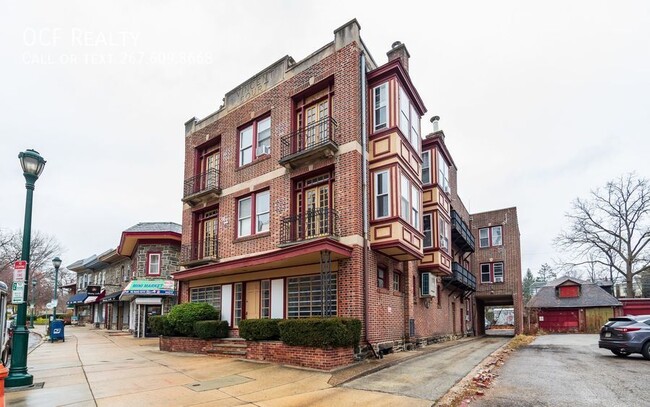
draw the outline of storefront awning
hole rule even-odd
[[[103,291],[98,295],[88,295],[86,299],[85,299],[83,303],[86,304],[98,303],[103,299],[105,295],[105,291]]]
[[[127,287],[123,290],[121,298],[136,296],[176,296],[175,283],[173,280],[161,280],[134,280],[129,283]]]
[[[82,292],[74,295],[68,299],[67,304],[68,305],[83,304],[87,297],[87,293],[86,292]]]
[[[107,295],[102,299],[102,302],[115,302],[120,301],[120,297],[122,293],[122,291],[118,291]]]

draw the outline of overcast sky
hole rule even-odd
[[[564,225],[564,216],[572,200],[624,173],[635,171],[644,178],[650,175],[650,1],[641,1],[447,2],[255,1],[179,1],[29,2],[0,0],[0,229],[22,229],[26,189],[16,154],[30,147],[39,151],[48,162],[35,190],[32,228],[55,236],[65,248],[64,265],[117,246],[121,231],[141,221],[181,221],[183,172],[184,122],[194,116],[201,118],[217,110],[225,93],[288,53],[297,61],[333,40],[333,30],[355,17],[361,25],[361,36],[378,64],[386,63],[386,52],[395,40],[403,41],[411,54],[410,74],[429,111],[423,121],[423,134],[430,132],[429,118],[437,114],[459,172],[459,192],[470,213],[517,206],[522,245],[522,270],[537,268],[559,256],[550,243]]]

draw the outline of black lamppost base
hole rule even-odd
[[[4,379],[4,383],[5,387],[10,388],[16,387],[31,386],[33,383],[33,375],[26,373],[24,374],[17,374],[11,375]]]

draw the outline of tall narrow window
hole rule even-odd
[[[423,217],[423,232],[424,234],[423,247],[428,248],[433,247],[432,230],[432,214],[425,214]]]
[[[383,288],[387,289],[388,287],[388,270],[385,266],[381,265],[377,265],[377,287],[379,288]]]
[[[393,291],[397,292],[401,292],[401,274],[395,271],[393,271]]]
[[[160,263],[161,257],[160,253],[149,253],[148,256],[148,263],[147,274],[150,275],[160,275]]]
[[[384,83],[374,88],[374,130],[376,131],[387,127],[388,97],[388,83]]]
[[[410,122],[411,126],[410,137],[411,143],[417,152],[419,151],[420,143],[420,117],[417,112],[413,105],[411,105],[410,116]]]
[[[410,223],[410,213],[411,209],[410,200],[410,184],[408,179],[405,175],[401,175],[400,190],[400,216],[406,221]]]
[[[256,205],[255,209],[256,215],[256,233],[264,232],[269,230],[270,216],[270,191],[265,191],[255,195],[256,199]]]
[[[437,153],[438,171],[438,183],[443,190],[443,191],[448,193],[450,192],[449,183],[449,168],[445,160],[440,152]]]
[[[489,263],[487,264],[482,264],[480,265],[481,277],[481,283],[490,283],[491,281],[491,274],[490,265]]]
[[[261,280],[261,318],[271,318],[271,293],[270,280]]]
[[[502,244],[502,227],[500,226],[495,226],[491,228],[491,232],[492,246],[501,246]]]
[[[243,283],[234,283],[234,294],[233,298],[234,304],[233,310],[234,314],[234,326],[238,326],[238,324],[242,319],[243,297]]]
[[[430,156],[430,151],[426,151],[422,152],[422,161],[423,159],[422,168],[422,183],[425,184],[429,184],[431,183],[431,179]]]
[[[503,282],[504,280],[504,274],[503,263],[501,262],[497,262],[499,263],[494,263],[493,266],[494,282]]]
[[[440,248],[449,253],[449,236],[448,238],[449,228],[447,222],[440,214],[439,216],[438,226],[439,228],[439,236]]]
[[[252,198],[249,197],[239,200],[238,207],[238,236],[240,237],[247,236],[251,234],[251,199]]]
[[[415,185],[411,185],[411,223],[414,228],[419,229],[420,225],[420,196],[420,192]]]
[[[481,248],[490,246],[489,245],[489,228],[481,228],[483,229],[479,229],[479,245]]]
[[[399,106],[400,110],[399,121],[399,127],[405,137],[410,141],[409,133],[410,129],[410,122],[409,118],[410,114],[410,102],[403,88],[401,86],[399,89]]]
[[[253,156],[252,146],[253,144],[253,125],[251,125],[240,131],[240,149],[239,164],[244,165],[248,164],[252,162]]]
[[[257,123],[257,146],[256,155],[258,156],[270,153],[270,142],[271,128],[270,130],[271,120],[269,116]]]
[[[389,171],[388,170],[375,173],[375,219],[389,216],[390,212],[390,194]]]

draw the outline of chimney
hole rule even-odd
[[[433,116],[430,120],[433,126],[433,132],[435,133],[441,130],[439,128],[439,123],[440,117],[438,116]]]
[[[410,55],[405,45],[400,42],[401,41],[397,41],[392,44],[391,49],[387,53],[388,58],[389,62],[399,58],[401,62],[404,69],[408,72],[409,65],[409,61]]]

